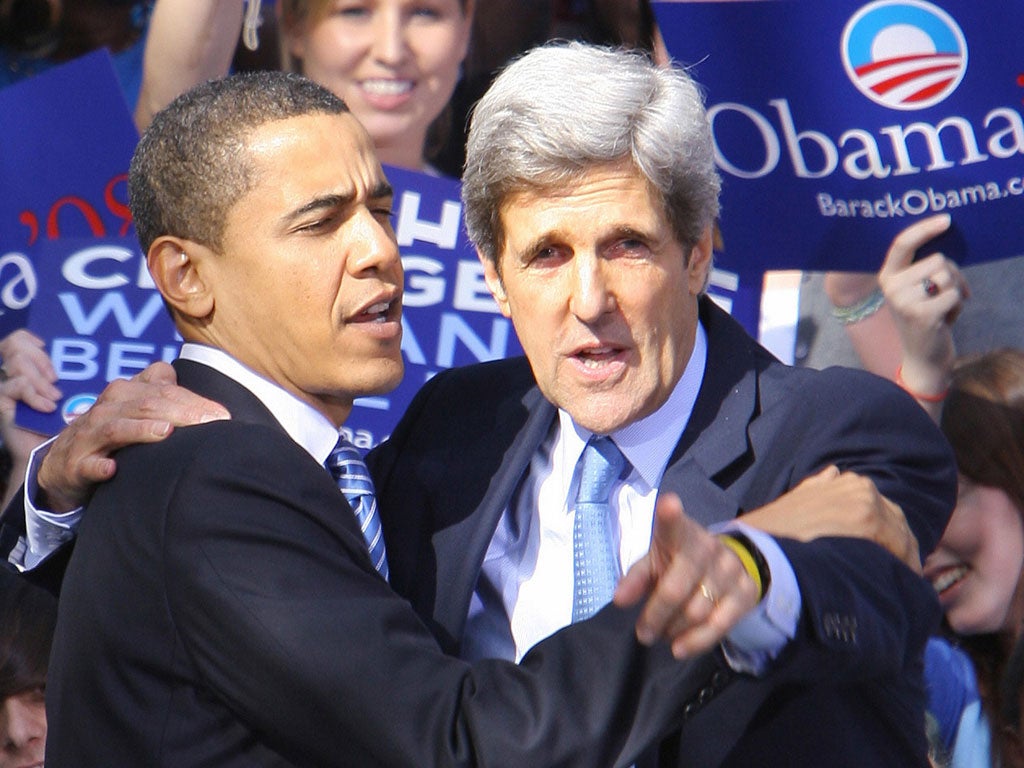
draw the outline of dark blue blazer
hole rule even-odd
[[[780,541],[796,573],[804,604],[796,638],[763,680],[743,676],[687,705],[690,712],[700,710],[662,750],[662,763],[692,766],[910,766],[927,765],[921,656],[926,638],[938,624],[939,608],[932,588],[880,547],[857,538],[827,538],[808,543]],[[924,554],[936,545],[955,502],[956,476],[952,455],[940,432],[913,400],[887,381],[849,368],[818,371],[785,367],[751,339],[728,315],[703,298],[700,315],[708,336],[708,364],[694,411],[669,463],[661,488],[680,494],[688,514],[705,524],[730,519],[770,501],[829,463],[870,477],[882,493],[901,506]],[[524,358],[441,372],[423,387],[389,440],[370,454],[388,541],[392,585],[411,602],[447,651],[458,654],[471,597],[487,546],[534,453],[556,423],[556,409],[542,397]]]

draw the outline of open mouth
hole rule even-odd
[[[392,307],[395,302],[380,302],[370,306],[352,318],[352,322],[363,323],[384,323],[392,319]]]
[[[596,370],[609,363],[617,360],[622,352],[622,348],[616,346],[606,345],[578,349],[573,355],[573,358],[579,362],[584,368]]]

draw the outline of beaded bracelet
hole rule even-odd
[[[833,306],[831,310],[832,314],[841,324],[848,325],[861,321],[876,313],[884,303],[884,295],[880,288],[877,288],[862,301],[850,306]]]
[[[744,534],[738,531],[731,531],[727,533],[719,534],[718,539],[738,556],[745,570],[758,587],[758,601],[762,600],[767,591],[771,581],[770,571],[764,558],[760,551]]]
[[[944,401],[950,392],[948,387],[937,393],[933,394],[923,394],[915,391],[908,387],[902,375],[902,364],[898,366],[895,375],[895,383],[915,399],[922,402],[931,403],[940,403]]]

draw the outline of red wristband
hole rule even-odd
[[[937,393],[933,394],[923,394],[915,391],[908,387],[902,376],[902,364],[896,369],[895,379],[895,383],[918,401],[930,403],[940,403],[945,400],[949,392],[948,387]]]

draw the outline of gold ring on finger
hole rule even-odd
[[[708,600],[717,608],[718,604],[718,598],[712,589],[702,580],[699,585],[699,589],[702,596]]]

